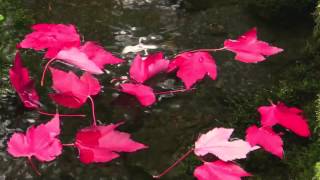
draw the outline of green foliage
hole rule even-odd
[[[314,179],[316,180],[320,180],[320,162],[317,162],[314,167],[315,171],[315,174]]]

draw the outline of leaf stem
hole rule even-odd
[[[28,157],[28,161],[30,164],[35,173],[39,176],[41,176],[41,173],[38,171],[36,167],[32,161],[31,157]]]
[[[221,51],[227,49],[224,47],[220,48],[212,49],[201,49],[189,50],[183,51],[177,54],[175,57],[177,57],[179,54],[189,52],[193,53],[194,52],[204,52],[202,51],[208,52],[212,52]]]
[[[94,102],[91,96],[88,96],[89,99],[91,103],[91,107],[93,120],[93,126],[97,126],[97,124],[95,112],[95,107]]]
[[[268,99],[269,103],[273,106],[274,106],[274,104],[272,100],[270,99]]]
[[[127,78],[120,77],[116,78],[111,79],[111,81],[109,82],[113,83],[119,81],[126,81],[130,80]]]
[[[49,66],[55,59],[55,57],[53,58],[47,62],[44,69],[42,74],[41,81],[40,85],[43,86],[44,84],[44,80],[46,72]]]
[[[60,117],[86,117],[86,115],[80,114],[59,114]],[[38,110],[38,113],[44,115],[50,116],[54,116],[56,114],[50,113],[48,113]]]
[[[163,94],[167,94],[176,93],[189,91],[194,90],[197,88],[192,88],[190,89],[183,89],[173,90],[161,92],[156,92],[153,94],[159,95]]]
[[[163,176],[169,172],[175,167],[182,161],[188,157],[194,150],[194,148],[192,148],[181,157],[176,161],[169,167],[161,173],[158,175],[154,175],[153,178],[158,179],[159,179]]]
[[[73,143],[68,143],[66,144],[61,144],[64,146],[68,146],[66,147],[70,146],[68,147],[75,146],[75,144]]]
[[[197,52],[201,51],[214,52],[224,50],[227,48],[223,47],[222,48],[210,49],[199,49],[188,51],[186,52]]]

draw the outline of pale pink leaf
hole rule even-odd
[[[251,151],[255,149],[256,148],[252,148],[248,142],[241,140],[237,140],[229,141],[229,139],[233,131],[233,129],[221,128],[214,128],[205,134],[201,135],[198,139],[195,144],[195,149],[194,151],[197,156],[203,156],[209,153],[210,153],[216,156],[220,159],[224,161],[233,161],[231,160],[246,158],[247,154]]]
[[[81,69],[90,73],[97,74],[102,74],[103,72],[95,63],[88,58],[88,56],[77,47],[72,47],[70,48],[61,50],[56,56],[56,59],[60,59],[69,64],[74,65]]]

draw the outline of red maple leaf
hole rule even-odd
[[[299,109],[294,107],[288,107],[283,103],[279,102],[277,105],[273,104],[270,106],[262,106],[258,108],[258,110],[261,115],[261,122],[263,126],[267,126],[271,127],[276,124],[278,124],[292,131],[298,135],[301,136],[306,137],[310,136],[310,132],[308,124],[306,120],[302,115],[302,110]]]
[[[38,108],[40,104],[39,99],[39,97],[35,89],[33,81],[30,79],[29,72],[27,68],[23,67],[20,54],[17,50],[16,54],[13,67],[9,70],[9,73],[11,84],[18,94],[25,107],[30,108]]]
[[[272,128],[268,127],[262,127],[258,128],[257,126],[253,125],[254,126],[250,126],[246,131],[246,141],[250,143],[251,146],[259,145],[261,146],[267,151],[279,157],[279,158],[283,158],[283,142],[280,136],[273,131]]]
[[[45,124],[41,124],[36,127],[34,126],[29,127],[26,134],[20,133],[14,133],[8,142],[8,150],[7,148],[8,153],[15,157],[26,157],[30,159],[33,155],[36,158],[41,161],[51,161],[61,154],[62,150],[62,146],[60,141],[57,137],[60,133],[60,121],[59,116],[60,115],[56,114],[53,119]]]
[[[152,89],[148,86],[141,84],[125,83],[120,85],[121,89],[122,92],[133,95],[136,97],[143,106],[149,106],[153,104],[156,100],[155,94],[154,93]]]
[[[52,68],[50,68],[52,75],[52,79],[53,83],[52,88],[57,92],[48,95],[56,102],[61,105],[71,108],[77,108],[83,105],[86,101],[89,96],[95,95],[99,93],[101,87],[98,80],[88,73],[84,73],[80,78],[71,71],[67,72]]]
[[[241,177],[244,177],[251,176],[251,174],[247,172],[233,162],[225,162],[218,160],[219,161],[211,162],[204,162],[204,164],[200,166],[196,167],[195,171],[194,172],[194,176],[199,180],[241,180]]]
[[[75,145],[79,151],[80,161],[84,163],[104,162],[108,162],[114,159],[119,157],[119,152],[134,152],[141,149],[147,148],[145,145],[134,141],[130,138],[130,134],[114,130],[123,123],[118,123],[116,124],[110,124],[106,126],[95,126],[89,127],[82,129],[77,132]]]
[[[224,48],[235,53],[236,53],[235,59],[246,63],[256,63],[265,60],[265,56],[270,56],[279,53],[283,51],[283,49],[277,47],[271,46],[267,43],[263,41],[259,41],[257,38],[257,28],[253,28],[247,32],[239,37],[237,40],[233,40],[229,39],[224,42]]]
[[[140,83],[142,83],[155,75],[159,73],[167,70],[169,64],[169,60],[164,59],[163,54],[162,52],[157,52],[159,53],[151,54],[144,59],[141,57],[139,53],[136,56],[131,65],[130,70],[130,77],[136,81]]]
[[[209,53],[205,52],[185,52],[178,55],[170,62],[168,71],[170,72],[178,68],[177,75],[184,82],[186,89],[190,89],[193,84],[202,79],[207,75],[212,79],[215,80],[217,76],[217,68],[215,62],[215,61]]]
[[[47,49],[47,51],[45,57],[47,58],[51,58],[55,57],[58,52],[62,49],[66,47],[80,46],[80,37],[76,29],[73,25],[55,24],[37,24],[32,26],[33,32],[25,36],[24,40],[19,44],[19,47],[24,48],[29,48],[33,49],[37,51]]]

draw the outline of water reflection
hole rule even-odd
[[[77,150],[69,148],[65,149],[63,155],[52,163],[36,164],[44,176],[36,177],[27,163],[24,159],[14,159],[5,153],[5,142],[12,132],[18,130],[25,131],[30,124],[42,122],[49,118],[40,116],[33,112],[26,111],[22,108],[13,92],[2,93],[0,108],[1,112],[0,139],[1,154],[0,179],[95,179],[132,179],[142,180],[151,178],[151,174],[155,174],[165,168],[181,154],[185,152],[197,137],[199,133],[217,126],[245,128],[247,126],[233,109],[241,104],[249,104],[255,100],[254,94],[264,91],[268,92],[277,82],[278,76],[288,64],[288,59],[296,56],[304,41],[311,33],[303,29],[277,29],[254,19],[237,3],[225,3],[201,0],[206,7],[199,7],[192,5],[192,9],[186,7],[189,1],[161,0],[110,0],[106,1],[68,0],[33,0],[23,2],[23,8],[31,10],[37,23],[45,22],[54,23],[72,23],[78,27],[83,39],[96,41],[119,56],[129,61],[119,66],[107,68],[108,74],[100,78],[105,87],[104,93],[96,97],[97,117],[101,123],[108,123],[123,120],[127,123],[119,129],[133,133],[134,138],[149,145],[150,149],[131,154],[126,154],[110,163],[89,165],[82,165],[77,158]],[[150,108],[142,108],[135,99],[130,96],[118,93],[108,87],[112,78],[126,75],[133,54],[121,55],[121,51],[127,46],[137,46],[140,37],[147,37],[142,43],[158,46],[152,51],[163,50],[169,58],[179,51],[189,49],[214,47],[220,47],[226,37],[235,37],[255,25],[259,26],[259,31],[264,40],[271,42],[285,49],[288,53],[272,58],[268,62],[255,65],[249,65],[232,61],[233,55],[226,53],[214,55],[217,61],[219,73],[217,81],[205,80],[197,86],[195,91],[173,95],[163,95],[159,97],[159,103]],[[89,125],[90,119],[72,119],[63,119],[63,131],[62,138],[63,142],[72,142],[77,129]],[[173,75],[160,75],[147,82],[160,90],[178,89],[183,87],[182,83]],[[192,173],[194,160],[179,167],[165,178],[170,179],[192,179]],[[39,59],[29,51],[24,57],[29,67],[39,67]],[[43,102],[49,109],[54,106],[44,96]],[[274,172],[276,176],[283,176],[281,171],[287,167],[279,165],[279,172]],[[86,104],[81,110],[90,116],[90,109]],[[41,90],[44,94],[49,88]],[[269,165],[275,163],[270,160]],[[14,49],[7,53],[13,53]],[[244,132],[235,132],[240,134]]]

